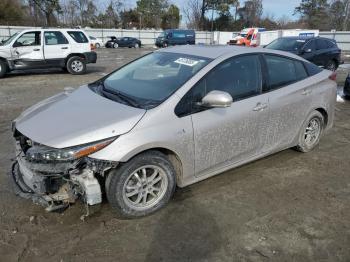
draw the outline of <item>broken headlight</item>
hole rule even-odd
[[[71,161],[87,156],[100,150],[108,145],[114,141],[117,138],[115,137],[100,141],[73,147],[60,149],[53,148],[42,145],[36,145],[28,149],[26,153],[26,159],[29,161]]]

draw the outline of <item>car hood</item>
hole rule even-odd
[[[42,101],[23,112],[14,122],[18,131],[35,142],[48,146],[56,148],[64,148],[88,143],[120,135],[129,132],[145,114],[146,110],[132,107],[110,100],[99,95],[86,86],[83,86],[72,92],[64,92]]]

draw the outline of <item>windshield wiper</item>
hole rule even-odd
[[[99,82],[100,86],[102,86],[102,87],[101,91],[103,95],[108,97],[109,96],[117,97],[118,99],[123,101],[129,105],[134,107],[141,108],[141,105],[134,99],[120,92],[114,90],[106,89],[103,82]]]

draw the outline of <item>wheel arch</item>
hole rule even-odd
[[[81,53],[72,53],[68,55],[65,59],[64,65],[65,64],[66,66],[68,61],[71,57],[76,56],[80,57],[85,60],[87,59],[85,55]]]
[[[317,111],[321,113],[324,118],[324,122],[325,128],[328,124],[328,114],[327,110],[321,107],[317,108],[314,110]]]
[[[141,154],[143,154],[152,151],[157,151],[165,155],[169,160],[173,166],[175,170],[176,176],[176,182],[177,184],[182,181],[183,173],[183,167],[182,162],[179,156],[175,151],[165,147],[151,147],[146,149],[145,149],[135,152],[131,155],[127,155],[129,156],[122,162],[126,162],[135,157]]]

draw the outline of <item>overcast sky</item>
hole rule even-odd
[[[291,18],[291,19],[295,19],[295,17],[293,17],[293,13],[296,6],[300,4],[301,0],[263,0],[263,8],[265,16],[267,14],[274,15],[275,18],[279,18],[285,15]],[[174,3],[178,5],[181,11],[182,11],[185,6],[186,6],[187,0],[169,0],[170,3]],[[124,0],[125,5],[129,8],[135,6],[136,4],[136,0]]]

